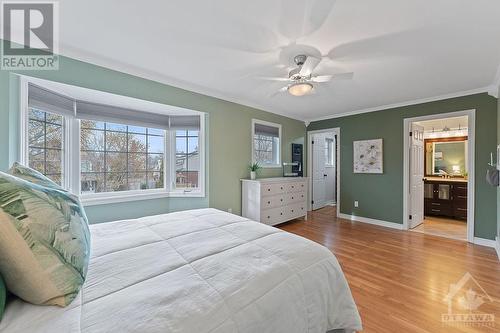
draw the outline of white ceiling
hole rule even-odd
[[[309,0],[184,0],[180,1],[60,0],[60,53],[79,59],[217,97],[303,120],[313,120],[352,112],[467,91],[485,91],[492,88],[500,63],[500,0],[404,0]],[[286,76],[294,54],[303,52],[325,56],[314,74],[354,72],[353,80],[335,81],[317,88],[312,96],[296,97],[283,93],[271,97],[284,83],[263,81],[260,76]]]

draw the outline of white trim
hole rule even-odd
[[[489,95],[499,98],[500,82],[500,65],[499,65],[494,79],[492,84],[490,87]]]
[[[499,98],[499,87],[494,85],[493,85],[489,87],[488,93],[489,95],[495,97],[495,98]]]
[[[397,223],[380,220],[369,218],[352,215],[346,214],[342,214],[342,213],[337,217],[344,219],[352,221],[370,224],[399,230],[403,230],[403,225]]]
[[[81,195],[80,200],[84,206],[92,206],[115,203],[137,201],[172,197],[195,198],[202,198],[206,196],[201,192],[181,192],[179,191],[169,192],[162,189],[157,190],[126,191],[121,193],[117,192],[101,193],[89,195]]]
[[[251,124],[251,155],[252,153],[251,159],[252,163],[255,163],[255,145],[254,141],[255,133],[255,125],[258,124],[274,127],[277,127],[279,130],[279,141],[278,164],[258,164],[263,168],[280,168],[282,167],[281,163],[282,159],[283,144],[282,135],[282,125],[280,124],[266,121],[257,119],[252,119]]]
[[[497,255],[500,261],[500,237],[496,237],[495,248]]]
[[[340,188],[341,179],[340,174],[341,166],[340,168],[341,159],[340,155],[341,147],[341,130],[339,126],[335,128],[331,128],[311,131],[307,131],[307,170],[308,176],[312,171],[312,138],[314,134],[327,133],[334,133],[336,136],[336,164],[337,168],[336,173],[336,196],[335,201],[337,209],[336,210],[336,216],[339,217],[340,215],[340,199],[341,195]],[[308,211],[312,211],[312,202],[313,198],[312,187],[312,178],[310,175],[308,178],[308,199],[307,205],[308,207]]]
[[[435,114],[425,116],[406,118],[403,121],[404,126],[403,135],[403,191],[403,224],[404,230],[409,230],[409,204],[410,200],[409,171],[410,166],[409,155],[410,139],[409,141],[410,124],[414,122],[437,119],[461,116],[468,116],[468,175],[468,201],[467,205],[468,209],[467,220],[467,242],[474,242],[475,214],[475,147],[475,117],[476,109],[470,110],[452,112]]]
[[[494,240],[486,239],[484,238],[474,237],[473,242],[475,245],[479,245],[493,248],[497,248],[496,247],[497,242]]]
[[[491,86],[488,86],[480,88],[471,90],[463,91],[442,95],[432,97],[406,101],[399,103],[389,104],[365,109],[355,110],[327,116],[309,119],[307,120],[310,122],[332,119],[337,118],[353,115],[373,112],[386,110],[396,108],[419,104],[443,100],[453,98],[466,96],[481,93],[490,93],[491,89]]]
[[[21,164],[26,165],[28,164],[28,139],[26,134],[28,127],[28,80],[23,77],[20,77],[19,96],[19,108],[20,106],[19,115],[19,144],[18,159]]]

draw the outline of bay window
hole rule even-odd
[[[39,171],[72,192],[81,196],[83,204],[96,204],[174,195],[191,196],[204,196],[204,182],[203,115],[198,112],[185,110],[183,115],[167,114],[96,103],[67,96],[31,83],[24,82],[26,101],[22,107],[22,135],[21,162]],[[135,105],[140,100],[133,100]]]

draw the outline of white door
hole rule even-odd
[[[312,145],[313,167],[313,196],[312,200],[313,202],[312,206],[313,210],[315,210],[326,206],[326,186],[325,177],[327,177],[326,171],[325,148],[325,139],[324,135],[319,134],[313,136],[313,140],[314,144]]]
[[[422,223],[424,219],[424,180],[423,182],[424,174],[424,127],[412,123],[411,128],[412,134],[410,140],[411,144],[410,149],[410,217],[409,224],[410,228],[414,228]]]

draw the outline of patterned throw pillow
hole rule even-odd
[[[62,190],[34,184],[14,176],[0,172],[0,271],[10,292],[32,304],[66,306],[76,297],[86,277],[90,251],[90,234],[86,215],[80,203],[76,197]]]
[[[16,161],[8,171],[8,173],[17,177],[28,181],[32,183],[40,185],[51,188],[58,189],[62,190],[62,187],[41,173],[31,168],[25,166],[17,162]]]

